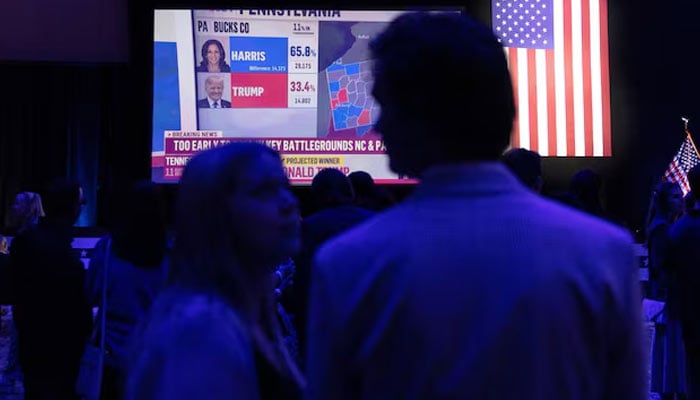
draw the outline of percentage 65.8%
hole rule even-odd
[[[304,46],[298,45],[296,46],[290,46],[290,56],[293,57],[316,57],[317,53],[316,50],[309,46]]]

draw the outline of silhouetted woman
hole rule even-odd
[[[192,399],[205,397],[209,399],[294,399],[300,397],[303,381],[285,346],[275,312],[274,269],[299,250],[300,244],[298,203],[289,188],[279,155],[274,150],[257,143],[235,143],[200,153],[188,162],[180,183],[175,225],[175,242],[167,287],[153,306],[152,314],[138,336],[126,390],[126,399]]]

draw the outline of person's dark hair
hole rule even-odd
[[[392,194],[387,188],[376,184],[370,174],[364,171],[356,171],[349,174],[348,178],[352,186],[355,197],[354,204],[359,207],[375,211],[381,211],[395,204],[396,200]]]
[[[509,143],[515,112],[512,84],[503,48],[490,28],[464,14],[415,12],[403,14],[390,23],[386,29],[369,44],[374,63],[375,86],[373,92],[386,97],[379,101],[388,103],[430,130],[426,134],[426,140],[434,140],[441,148],[445,161],[497,160]],[[416,90],[416,83],[420,81],[420,90]]]
[[[584,210],[597,215],[602,215],[603,211],[599,196],[602,183],[601,177],[595,172],[589,169],[583,169],[574,174],[570,181],[569,190],[577,198],[584,208]]]
[[[541,156],[536,152],[522,148],[508,150],[502,157],[503,163],[517,176],[522,183],[529,187],[535,187],[538,183],[538,181],[542,174],[541,163]]]
[[[337,169],[329,168],[325,168],[318,172],[312,181],[311,187],[311,191],[317,203],[321,207],[330,207],[351,204],[354,198],[352,186],[348,177]]]
[[[654,191],[654,197],[653,195],[654,202],[653,206],[656,213],[664,214],[670,212],[670,199],[671,195],[674,190],[680,190],[680,186],[674,182],[662,181],[664,182],[659,183]]]
[[[112,249],[117,256],[138,266],[149,268],[158,268],[162,263],[167,247],[167,241],[165,211],[165,205],[162,192],[159,186],[149,181],[138,181],[124,189],[114,197],[112,229],[110,231],[112,238]]]
[[[80,211],[80,193],[81,187],[78,182],[66,177],[61,177],[53,180],[48,184],[42,196],[43,202],[43,206],[46,217],[50,219],[58,219],[65,220],[73,224],[79,215]]]
[[[205,42],[202,47],[201,52],[202,60],[200,63],[200,70],[208,71],[208,62],[207,55],[208,49],[211,44],[216,45],[219,51],[220,55],[219,64],[220,72],[226,72],[230,70],[229,66],[226,62],[226,53],[220,41],[214,39],[210,39]]]
[[[245,292],[245,274],[250,271],[243,271],[238,259],[240,255],[235,247],[236,239],[236,231],[229,207],[225,207],[240,182],[240,174],[246,167],[265,154],[280,157],[277,152],[262,144],[249,142],[229,144],[197,154],[188,163],[180,180],[175,211],[175,241],[168,279],[170,284],[197,290],[217,293],[235,305]]]
[[[370,174],[364,171],[354,171],[347,176],[352,186],[354,192],[356,196],[370,196],[374,195],[375,186],[375,182]]]

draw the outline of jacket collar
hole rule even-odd
[[[486,161],[484,162],[477,162],[453,164],[445,164],[431,167],[424,173],[420,183],[414,192],[412,197],[419,198],[432,197],[436,195],[447,194],[455,195],[478,194],[488,195],[510,193],[531,193],[500,161]]]

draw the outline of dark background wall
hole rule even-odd
[[[0,56],[0,60],[96,62],[125,62],[128,58],[127,0],[34,0],[12,1],[0,1]]]
[[[185,1],[135,0],[72,0],[59,6],[47,0],[0,3],[0,178],[0,225],[6,221],[14,193],[21,189],[36,190],[51,177],[68,174],[80,180],[86,188],[88,206],[81,220],[81,225],[104,225],[107,220],[108,190],[134,179],[149,178],[153,8],[188,7]],[[572,173],[583,168],[592,168],[604,177],[603,201],[611,212],[634,229],[643,223],[651,187],[658,181],[683,139],[681,115],[691,119],[691,132],[700,114],[696,94],[700,84],[692,51],[700,36],[693,19],[700,11],[700,3],[688,0],[670,0],[666,2],[609,0],[609,32],[613,143],[613,157],[606,159],[544,159],[546,190],[564,190]],[[490,21],[489,0],[475,0],[458,3],[484,22]],[[334,4],[333,8],[378,8],[381,3],[358,0]],[[302,2],[278,4],[266,2],[263,7],[319,8],[321,3]],[[196,4],[203,9],[233,7],[228,2]],[[400,198],[411,190],[409,186],[391,187]],[[260,8],[264,5],[243,1],[235,6]],[[301,199],[309,197],[307,188],[296,188]],[[175,185],[166,187],[169,196],[174,197]],[[422,4],[405,2],[406,8]],[[457,5],[442,1],[436,5]]]

